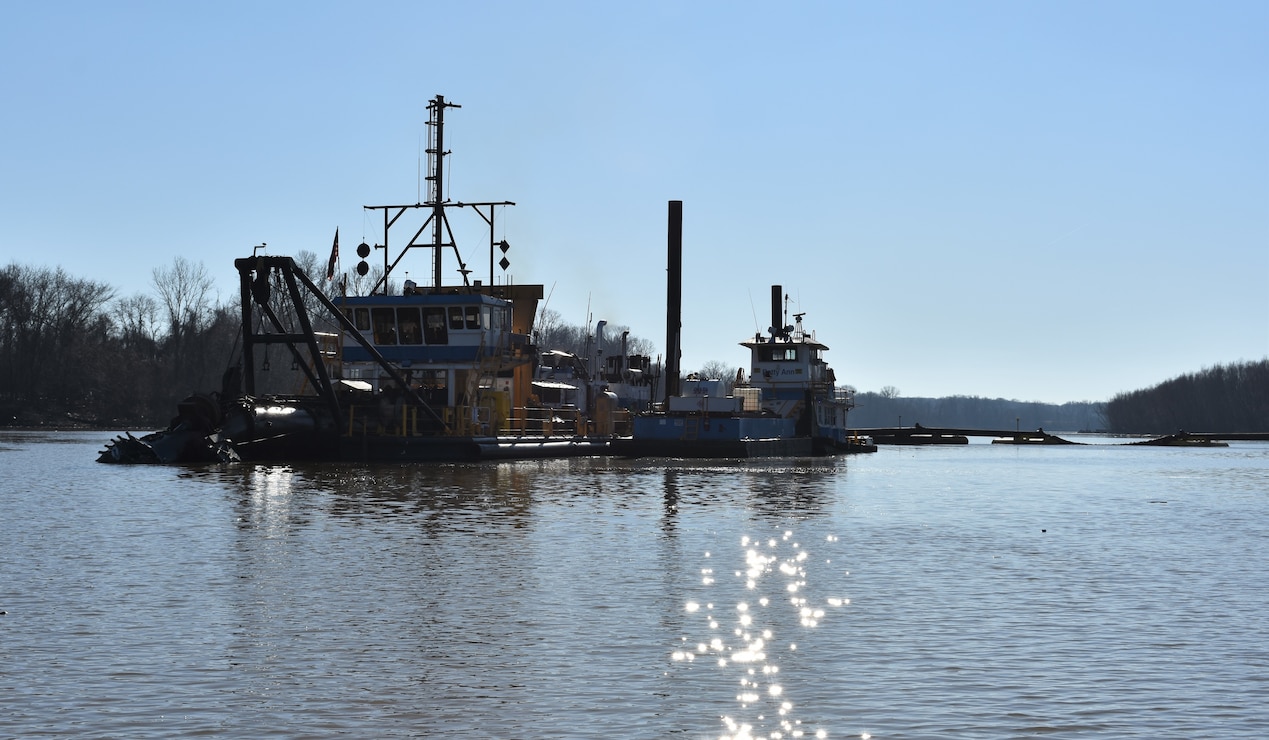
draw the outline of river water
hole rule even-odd
[[[0,611],[0,737],[190,737],[768,738],[1269,737],[1269,443],[1236,443],[1224,449],[971,446],[897,449],[835,459],[712,463],[586,459],[460,465],[116,467],[93,461],[109,433],[0,433]]]

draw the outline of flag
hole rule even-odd
[[[328,263],[328,267],[326,277],[328,281],[333,279],[335,272],[336,263],[338,258],[339,242],[339,232],[337,227],[331,252]]]

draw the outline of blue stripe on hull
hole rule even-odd
[[[396,363],[409,362],[414,364],[469,362],[477,361],[480,350],[479,346],[376,346],[386,360]],[[374,360],[365,349],[359,346],[345,346],[343,358],[345,362],[370,362]]]
[[[647,416],[636,416],[633,421],[633,438],[638,439],[677,440],[685,439],[727,441],[754,439],[791,438],[795,436],[795,420],[772,417],[688,417],[651,415]]]

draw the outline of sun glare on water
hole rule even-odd
[[[712,591],[749,594],[731,606],[722,606],[729,598],[721,593],[687,601],[683,608],[700,630],[698,637],[681,636],[680,647],[670,654],[673,661],[692,663],[698,660],[729,677],[735,691],[736,711],[720,719],[725,729],[719,740],[738,740],[829,737],[827,728],[799,717],[815,710],[795,706],[797,677],[780,677],[779,657],[797,650],[796,638],[818,627],[832,609],[847,606],[850,600],[839,596],[825,598],[814,595],[808,581],[807,565],[813,556],[795,540],[791,530],[778,537],[742,537],[735,555],[744,565],[733,571],[734,581],[716,580],[714,568],[702,568],[701,587]],[[715,560],[726,555],[713,550],[704,556]],[[829,547],[838,540],[834,535],[827,538]]]

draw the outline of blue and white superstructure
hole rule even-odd
[[[782,288],[772,287],[772,325],[766,335],[758,334],[739,343],[750,351],[748,378],[741,372],[729,393],[720,379],[686,378],[679,393],[668,397],[660,411],[635,417],[632,439],[620,445],[626,454],[686,457],[745,457],[814,455],[849,449],[853,443],[845,425],[854,398],[848,389],[837,387],[835,374],[823,356],[829,348],[802,327],[803,313],[795,314],[792,326],[785,323]]]

